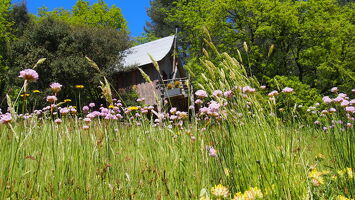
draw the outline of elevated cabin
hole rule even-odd
[[[173,35],[127,49],[121,66],[116,68],[115,77],[117,84],[117,89],[120,90],[130,88],[135,89],[140,98],[144,98],[146,104],[153,105],[157,105],[162,102],[156,102],[156,95],[159,101],[165,100],[167,98],[176,98],[181,99],[178,101],[185,101],[187,97],[186,85],[184,85],[186,80],[186,75],[185,71],[174,56],[175,41],[176,39],[174,35]],[[138,68],[144,71],[149,77],[152,82],[152,84],[147,81],[142,75]],[[151,58],[153,58],[159,65],[159,72],[155,67]],[[178,83],[182,83],[179,86]]]

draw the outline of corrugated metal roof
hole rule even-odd
[[[159,61],[163,59],[170,51],[173,46],[174,40],[174,35],[166,37],[150,42],[140,45],[136,46],[126,50],[126,54],[122,61],[123,67],[124,68],[130,68],[133,66],[141,66],[152,63],[151,59],[150,59],[149,55],[153,57],[154,60]]]

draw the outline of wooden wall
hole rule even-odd
[[[158,80],[165,79],[171,79],[172,77],[173,68],[172,63],[173,65],[173,60],[171,52],[164,58],[158,62],[160,69],[160,75],[155,68],[153,64],[144,65],[140,67],[150,78],[153,82],[153,85],[145,80],[138,69],[132,71],[119,73],[116,75],[117,85],[117,89],[123,89],[133,87],[137,92],[141,98],[145,98],[145,103],[151,105],[155,105],[157,104],[155,96],[156,94],[159,99],[160,97],[160,91],[156,88]]]

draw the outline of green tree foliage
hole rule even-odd
[[[11,27],[13,23],[9,20],[10,8],[10,0],[4,0],[0,1],[0,97],[2,96],[5,85],[4,78],[6,77],[6,73],[8,69],[7,60],[7,56],[9,44],[10,41],[13,36],[11,33]]]
[[[97,1],[99,2],[90,5],[89,2],[90,1],[78,0],[71,10],[66,10],[62,8],[57,8],[52,11],[48,11],[48,9],[44,7],[40,8],[38,12],[40,19],[42,18],[51,17],[58,20],[64,21],[70,24],[77,25],[86,25],[94,27],[108,27],[119,30],[127,30],[127,23],[122,14],[120,9],[114,5],[110,7],[102,0]]]
[[[178,0],[168,15],[168,20],[180,26],[182,42],[185,53],[191,58],[203,56],[202,49],[207,47],[203,39],[208,37],[204,29],[209,31],[212,40],[219,50],[227,52],[235,57],[239,57],[237,49],[242,50],[240,60],[247,67],[249,75],[254,75],[264,83],[269,79],[277,75],[286,76],[297,76],[300,81],[325,93],[331,86],[338,86],[343,90],[350,91],[355,85],[355,72],[353,59],[355,51],[354,45],[353,3],[348,3],[341,5],[335,0],[329,0],[319,1],[315,0],[305,1],[297,1],[287,0],[281,1],[253,0]]]
[[[150,8],[147,9],[147,13],[150,18],[151,18],[151,22],[146,22],[145,31],[149,34],[145,36],[147,37],[152,35],[148,35],[151,34],[158,38],[167,36],[172,34],[176,32],[175,31],[176,24],[171,22],[172,21],[168,21],[168,15],[171,10],[175,7],[175,2],[178,0],[153,0],[155,1],[150,1]]]
[[[11,51],[12,63],[12,67],[8,77],[13,86],[16,82],[19,87],[22,81],[17,78],[19,71],[25,68],[31,68],[38,59],[43,57],[47,58],[46,62],[37,68],[40,78],[36,83],[31,84],[31,89],[38,89],[44,92],[48,88],[50,83],[56,81],[64,85],[63,90],[59,95],[62,99],[67,98],[74,99],[78,93],[78,89],[73,88],[76,85],[84,85],[85,87],[81,92],[82,98],[91,98],[91,100],[100,99],[100,93],[98,89],[99,81],[104,76],[110,76],[110,67],[122,58],[122,52],[130,46],[126,31],[120,31],[110,28],[101,28],[82,26],[71,26],[64,22],[50,18],[46,18],[30,27],[24,31],[24,35],[17,40],[13,42]],[[101,69],[101,73],[91,67],[85,58],[86,55],[95,61]]]

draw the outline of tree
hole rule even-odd
[[[40,58],[47,58],[46,62],[37,68],[40,78],[37,82],[31,84],[32,89],[37,89],[45,92],[48,88],[50,83],[55,82],[59,82],[64,86],[62,92],[59,93],[61,99],[67,98],[74,99],[77,94],[78,90],[73,87],[76,85],[83,85],[86,87],[81,91],[82,101],[95,100],[99,101],[101,95],[98,88],[99,82],[103,76],[110,76],[111,72],[109,68],[121,59],[123,50],[127,49],[130,45],[126,31],[118,31],[110,27],[103,28],[80,26],[72,26],[62,21],[59,21],[48,17],[29,27],[24,31],[24,35],[17,40],[13,42],[11,50],[12,66],[8,76],[8,83],[10,81],[13,89],[15,85],[20,86],[21,82],[17,77],[20,70],[32,67],[35,62]],[[84,56],[87,56],[96,62],[100,67],[101,72],[91,68]]]
[[[252,0],[178,0],[173,9],[169,12],[167,20],[179,25],[182,30],[180,36],[182,40],[183,48],[192,60],[203,55],[202,48],[209,48],[202,39],[210,37],[219,50],[227,52],[235,57],[239,57],[237,49],[241,51],[240,61],[248,68],[249,75],[257,76],[260,81],[265,82],[276,75],[289,76],[297,76],[300,81],[318,89],[324,93],[331,87],[338,86],[348,91],[354,87],[355,73],[353,62],[354,50],[354,38],[352,33],[354,29],[351,4],[340,6],[336,0],[330,0],[318,1],[314,0],[306,1],[298,1],[286,0],[282,1]],[[207,28],[209,35],[205,33]]]
[[[12,23],[9,19],[10,7],[10,0],[3,0],[1,1],[0,2],[0,97],[2,97],[3,92],[5,85],[4,79],[6,76],[6,72],[8,68],[7,63],[7,56],[9,44],[10,41],[13,36],[11,33],[11,29]]]
[[[151,34],[156,37],[160,38],[161,37],[165,37],[175,33],[176,24],[169,21],[167,19],[169,12],[173,9],[175,4],[177,0],[153,0],[155,1],[150,1],[150,8],[147,9],[147,13],[149,17],[150,17],[152,21],[150,22],[146,22],[145,30],[148,34],[147,36],[151,36],[149,34]]]
[[[94,27],[108,27],[119,30],[127,30],[127,23],[122,14],[120,9],[114,5],[109,8],[107,4],[102,0],[100,0],[92,5],[89,5],[89,1],[78,0],[73,7],[71,11],[60,8],[55,9],[52,11],[48,11],[48,9],[44,7],[40,8],[38,12],[40,19],[44,19],[49,17],[66,22],[73,25],[84,25]]]

